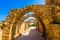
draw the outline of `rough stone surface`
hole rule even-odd
[[[40,28],[43,29],[43,32],[45,36],[46,40],[60,40],[60,36],[59,38],[60,34],[60,25],[59,22],[60,24],[60,9],[59,5],[60,7],[59,3],[60,5],[60,0],[57,0],[59,1],[56,0],[55,1],[54,3],[54,1],[50,0],[49,1],[45,0],[48,1],[46,3],[48,4],[44,5],[33,5],[27,6],[21,9],[12,9],[10,13],[7,17],[5,21],[2,26],[3,27],[2,40],[15,40],[14,35],[16,35],[16,29],[16,28],[20,28],[21,22],[22,21],[20,21],[24,14],[28,13],[29,12],[35,12],[35,15],[37,16],[37,20],[38,18],[41,24],[41,27],[37,26],[39,27],[40,30]],[[57,5],[52,6],[54,5],[48,5],[51,4],[55,4],[55,2],[56,4]],[[54,25],[57,24],[58,25],[59,23],[59,25],[59,26]],[[18,34],[20,34],[18,29],[17,32],[18,30]],[[56,2],[57,1],[58,2],[56,3]],[[52,26],[52,24],[53,24],[53,25]],[[17,25],[17,26],[16,27],[16,25]]]

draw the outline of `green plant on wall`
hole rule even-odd
[[[34,23],[32,24],[27,25],[30,27],[36,27],[36,24]]]

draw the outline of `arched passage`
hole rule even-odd
[[[25,16],[21,18],[22,22],[23,22],[23,20],[29,17],[33,17],[37,19],[38,20],[37,24],[37,28],[41,28],[37,30],[41,30],[39,31],[43,33],[43,25],[40,21],[39,17],[38,16],[34,14],[30,14],[30,15]]]
[[[21,24],[22,23],[25,18],[26,20],[26,18],[31,16],[37,18],[37,20],[39,20],[38,23],[40,23],[40,26],[39,24],[37,28],[41,28],[40,32],[41,31],[43,34],[43,27],[40,21],[38,16],[39,15],[31,14],[27,16],[25,16],[20,18],[19,23],[17,25]],[[18,30],[20,26],[16,26],[16,29]],[[15,32],[16,32],[16,31],[15,30]],[[17,32],[18,32],[19,31],[17,31]],[[16,35],[16,34],[15,33],[15,35]]]
[[[37,21],[38,19],[39,21],[37,22],[36,24],[39,26],[36,27],[42,29],[44,29],[41,27],[44,27],[40,24],[40,26],[37,24],[39,24],[39,22],[40,21],[39,18],[37,15],[30,15],[22,17],[20,21],[22,20],[23,23],[23,20],[30,17],[31,16],[37,18]],[[41,32],[43,30],[38,30]],[[26,26],[22,26],[20,27],[24,27]],[[37,35],[37,34],[36,33],[36,35]],[[33,39],[34,39],[34,38],[33,37]]]
[[[40,11],[42,10],[40,9],[42,8],[38,9],[37,10],[38,6],[37,8],[33,5],[31,6],[29,6],[22,9],[18,11],[18,15],[17,13],[18,17],[17,18],[19,19],[25,14],[29,12],[35,12],[35,15],[37,15],[43,26],[44,30],[44,36],[45,34],[45,24],[49,24],[48,17],[47,18],[46,13],[41,13],[45,11]],[[19,24],[17,22],[21,21],[19,20],[14,22],[17,24]],[[43,8],[41,9],[43,10]],[[43,19],[43,17],[44,17],[44,18]]]
[[[28,6],[21,9],[12,10],[11,12],[7,18],[5,23],[8,29],[6,29],[6,30],[10,30],[8,31],[8,36],[6,36],[8,40],[14,40],[14,35],[15,35],[15,32],[16,30],[15,29],[16,29],[16,27],[19,27],[21,23],[19,22],[21,20],[21,18],[25,14],[29,12],[35,12],[35,15],[37,15],[39,19],[40,22],[41,22],[42,25],[44,30],[44,35],[47,35],[45,34],[46,31],[45,30],[48,28],[46,26],[48,25],[49,26],[50,23],[54,20],[52,20],[52,17],[47,16],[50,15],[51,16],[50,12],[51,13],[51,11],[48,12],[47,10],[44,9],[48,7],[49,10],[51,10],[51,9],[49,9],[49,7],[47,6],[46,7],[43,7],[43,5],[41,5],[40,6],[38,5],[36,6],[36,5],[31,5],[31,6]],[[4,31],[3,33],[5,33]],[[48,13],[48,14],[47,13]],[[50,20],[51,19],[51,20]],[[5,30],[5,29],[4,29]]]

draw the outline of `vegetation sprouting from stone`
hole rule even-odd
[[[33,23],[34,24],[29,25],[31,24],[27,25],[30,27],[36,27],[36,24]]]

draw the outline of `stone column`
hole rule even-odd
[[[2,40],[2,29],[0,27],[0,40]]]
[[[17,36],[20,36],[22,34],[19,32],[21,27],[21,23],[19,22],[16,27],[17,27],[17,31],[16,32]]]
[[[39,25],[39,21],[37,19],[36,26],[38,31],[40,31]]]
[[[21,26],[21,21],[18,21],[17,25],[16,26],[15,38],[21,35],[20,31],[21,29],[20,30]]]
[[[42,34],[43,32],[43,27],[40,21],[39,22],[39,30]]]
[[[20,29],[21,29],[20,33],[23,34],[25,33],[25,22],[23,22]]]
[[[27,23],[26,24],[26,29],[30,28],[29,27],[28,24],[29,26],[29,22]]]
[[[19,29],[19,33],[17,34],[22,34],[20,33],[21,31],[21,23],[19,23],[18,27],[19,25],[18,31]]]
[[[24,23],[26,24],[25,28],[26,26],[25,31],[28,29],[29,22]]]
[[[19,32],[19,27],[20,26],[16,25],[16,31],[14,36],[15,38],[19,36],[18,30]]]

